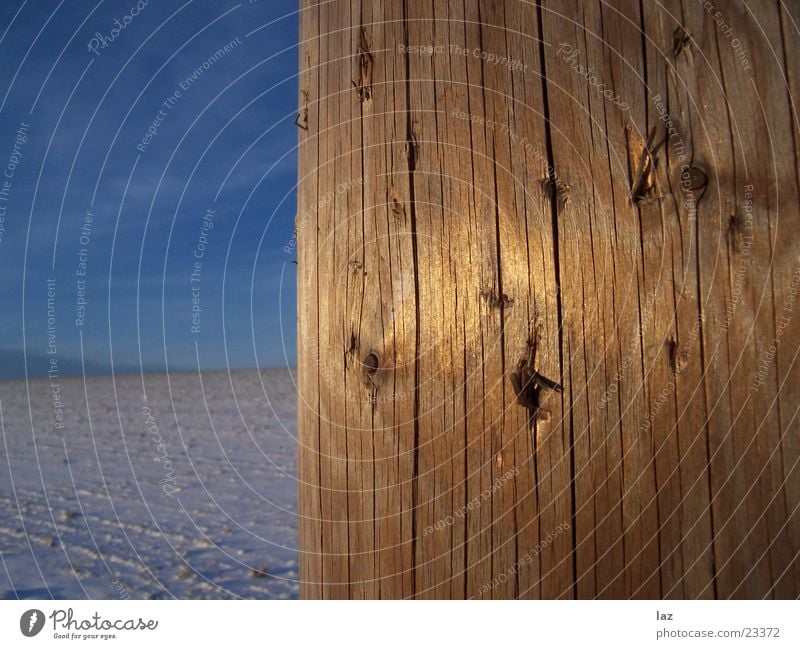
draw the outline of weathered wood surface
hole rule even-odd
[[[800,596],[800,437],[798,431],[800,323],[793,309],[800,273],[797,91],[800,12],[796,3],[695,2],[464,0],[303,0],[301,11],[298,222],[299,348],[299,498],[302,596],[310,598],[662,598],[795,597]]]

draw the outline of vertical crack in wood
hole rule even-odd
[[[413,422],[414,436],[412,494],[412,592],[416,597],[417,545],[417,526],[419,499],[419,458],[420,372],[420,312],[419,265],[414,177],[418,151],[411,101],[411,66],[409,50],[409,11],[408,0],[403,0],[403,23],[405,50],[406,92],[406,117],[408,158],[409,206],[414,274],[415,306],[415,317],[414,388]]]
[[[678,345],[677,341],[673,338],[669,338],[665,343],[665,347],[667,351],[668,356],[668,360],[671,372],[673,375],[677,375],[677,349]]]
[[[553,187],[557,187],[558,177],[556,173],[553,147],[545,56],[545,41],[544,36],[542,0],[536,0],[536,10],[539,38],[539,54],[541,70],[542,94],[545,139],[548,167],[548,178]],[[559,249],[559,229],[558,224],[559,204],[551,192],[549,199],[551,210],[551,223],[553,243],[553,255],[556,291],[559,359],[559,370],[562,377],[565,372],[564,342]],[[570,417],[569,431],[570,494],[571,500],[572,560],[573,577],[572,592],[573,598],[577,599],[578,570],[577,565],[576,500],[575,441],[572,419]],[[563,413],[567,413],[571,403],[562,400]],[[572,399],[571,392],[568,399]]]
[[[376,411],[377,403],[378,385],[376,381],[376,377],[380,364],[378,356],[375,352],[371,352],[366,356],[362,362],[364,377],[364,383],[368,391],[368,398],[371,408],[373,419]]]

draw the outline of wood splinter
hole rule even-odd
[[[655,185],[655,155],[666,140],[666,130],[663,123],[660,119],[650,132],[639,159],[635,174],[632,178],[630,197],[631,203],[648,202],[662,198],[660,197],[653,197],[651,193]]]
[[[676,376],[680,375],[687,367],[689,363],[689,352],[685,349],[678,354],[678,343],[672,338],[664,342],[667,350],[670,369],[672,374]]]
[[[303,97],[303,105],[301,111],[297,115],[295,119],[295,125],[304,130],[308,132],[308,117],[309,93],[305,90],[301,90]]]
[[[488,301],[490,308],[511,307],[514,303],[514,299],[510,297],[505,293],[499,294],[497,290],[493,288],[493,289],[482,292],[482,296]]]
[[[358,79],[352,81],[356,93],[362,105],[366,106],[370,104],[372,99],[372,79],[374,60],[374,56],[372,53],[372,44],[368,36],[365,28],[361,27],[359,35],[359,41],[357,49],[358,66],[359,70],[358,75]]]
[[[511,376],[511,381],[519,404],[528,409],[531,428],[536,421],[547,421],[550,417],[550,411],[542,407],[542,390],[563,393],[563,387],[558,383],[540,374],[536,368],[536,358],[540,337],[541,325],[537,325],[535,333],[528,342],[528,354],[519,361],[515,371]]]
[[[401,199],[394,186],[393,185],[389,187],[389,200],[391,208],[392,213],[399,217],[405,215],[405,208]]]
[[[541,185],[544,193],[550,200],[555,201],[559,212],[563,210],[569,200],[569,194],[571,188],[569,184],[556,176],[552,175],[541,180]]]
[[[683,26],[679,26],[673,33],[673,39],[672,52],[673,58],[677,58],[678,56],[685,48],[691,44],[691,37],[690,35]]]

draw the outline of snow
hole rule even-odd
[[[0,598],[293,598],[298,596],[295,437],[295,386],[290,370],[253,371],[80,378],[0,382]]]

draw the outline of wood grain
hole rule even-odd
[[[300,563],[304,598],[755,598],[800,596],[800,437],[798,433],[800,322],[795,322],[794,301],[800,285],[800,201],[797,93],[798,9],[777,3],[720,2],[713,13],[697,2],[463,0],[302,0],[301,22],[299,164],[298,207],[298,427]]]

